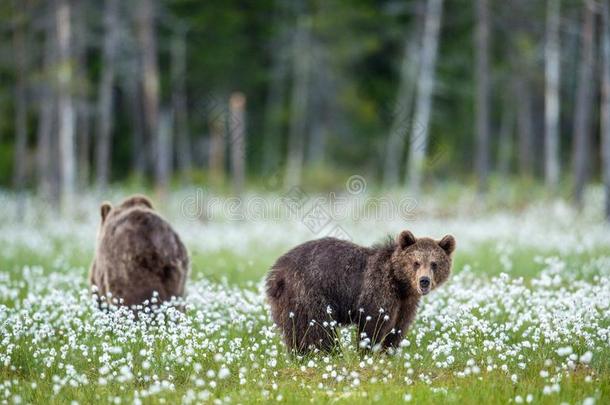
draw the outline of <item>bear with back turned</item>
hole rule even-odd
[[[361,347],[385,349],[398,346],[404,334],[414,318],[420,298],[446,281],[451,271],[452,257],[456,244],[453,236],[448,235],[438,241],[428,238],[415,238],[410,231],[404,231],[393,241],[371,247],[362,247],[347,241],[331,238],[310,241],[296,247],[278,259],[269,273],[266,282],[267,295],[274,321],[282,331],[285,342],[289,349],[301,353],[306,353],[315,349],[329,351],[336,345],[335,325],[357,324]]]
[[[185,282],[189,272],[190,260],[186,249],[177,234],[167,222],[156,213],[151,202],[145,197],[136,195],[125,200],[121,205],[114,207],[108,203],[101,204],[101,224],[99,229],[97,246],[90,273],[90,285],[97,287],[97,293],[101,300],[109,294],[118,302],[130,307],[152,301],[154,292],[158,293],[157,303],[169,300],[173,297],[181,297],[184,293]]]

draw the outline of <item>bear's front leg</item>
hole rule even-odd
[[[402,329],[398,329],[398,322],[385,337],[382,343],[383,349],[394,348],[398,347],[403,338],[403,333]]]
[[[368,304],[362,303],[359,309],[358,327],[360,348],[372,348],[385,341],[390,336],[396,322],[397,313],[390,302],[383,302],[383,305]]]
[[[398,347],[412,322],[413,322],[418,304],[417,296],[410,299],[406,299],[401,302],[398,311],[394,328],[394,332],[389,334],[386,338],[383,343],[384,348],[394,347],[393,348]]]

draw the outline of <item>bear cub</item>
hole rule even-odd
[[[152,204],[148,198],[136,195],[125,200],[121,205],[113,208],[110,203],[101,204],[101,223],[98,234],[97,247],[90,272],[90,285],[97,287],[97,293],[100,301],[110,293],[113,301],[130,307],[147,302],[152,305],[154,291],[159,295],[155,298],[158,303],[183,295],[190,264],[188,252],[177,234],[167,222],[155,212]]]
[[[317,349],[329,352],[335,345],[336,337],[335,325],[357,324],[361,348],[385,349],[398,346],[404,334],[414,318],[420,298],[445,282],[450,275],[456,242],[453,236],[447,235],[439,241],[428,238],[417,238],[409,231],[403,231],[395,238],[382,245],[363,247],[350,242],[332,238],[324,238],[299,245],[280,257],[270,270],[266,282],[266,290],[273,320],[282,331],[285,343],[291,351],[305,353]]]

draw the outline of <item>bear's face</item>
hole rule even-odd
[[[409,283],[413,291],[424,296],[446,281],[450,275],[452,262],[451,257],[456,245],[455,240],[450,234],[438,241],[428,238],[417,238],[409,231],[403,231],[397,238],[397,245],[392,257],[392,263],[396,278],[403,282]]]

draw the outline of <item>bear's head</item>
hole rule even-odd
[[[146,209],[155,210],[150,200],[146,196],[140,195],[135,195],[125,199],[118,207],[113,207],[111,203],[107,202],[102,203],[100,208],[101,218],[101,224],[104,225],[108,216],[112,213],[116,215],[125,210],[131,208],[138,207]]]
[[[452,254],[455,249],[456,243],[453,236],[448,235],[437,241],[430,238],[417,238],[409,231],[402,231],[396,239],[396,246],[391,258],[394,275],[397,279],[411,286],[411,289],[421,295],[425,295],[446,281],[450,275],[452,263]]]

